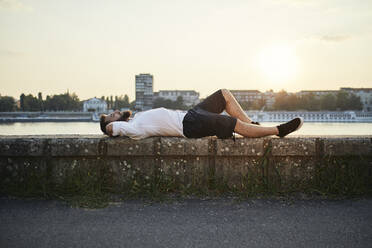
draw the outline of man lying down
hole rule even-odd
[[[131,112],[129,111],[121,112],[117,110],[108,115],[101,115],[100,124],[102,132],[109,136],[127,136],[133,139],[141,139],[153,136],[174,136],[192,138],[198,138],[210,136],[216,136],[223,139],[228,138],[232,138],[234,132],[246,137],[262,137],[272,135],[283,137],[299,129],[303,123],[303,119],[300,117],[295,118],[290,121],[277,126],[269,127],[261,127],[258,122],[253,122],[244,111],[231,92],[225,89],[220,89],[208,97],[203,101],[191,109],[186,112],[177,110],[172,110],[164,108],[158,108],[137,113],[134,118],[130,118]],[[222,111],[226,111],[229,115],[222,115]]]

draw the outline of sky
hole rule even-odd
[[[18,97],[22,93],[37,95],[39,91],[46,95],[74,92],[83,100],[96,96],[120,95],[127,94],[133,101],[135,93],[135,74],[148,73],[154,75],[154,90],[196,90],[202,98],[220,88],[234,89],[281,90],[292,92],[303,90],[334,90],[343,87],[372,87],[372,0],[366,0],[197,0],[138,0],[134,1],[90,0],[0,0],[0,94]]]

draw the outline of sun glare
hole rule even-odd
[[[273,46],[265,48],[260,54],[259,57],[259,66],[264,75],[271,81],[276,82],[282,82],[290,79],[294,77],[296,73],[297,69],[297,60],[294,50],[287,46]]]

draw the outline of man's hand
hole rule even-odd
[[[111,137],[113,136],[113,123],[112,122],[107,125],[106,126],[106,130],[107,134]]]

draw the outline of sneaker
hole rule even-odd
[[[278,126],[277,127],[279,131],[279,134],[276,136],[283,137],[297,130],[301,127],[303,123],[303,119],[300,117],[296,117],[298,118],[295,118],[290,121],[285,123]]]

